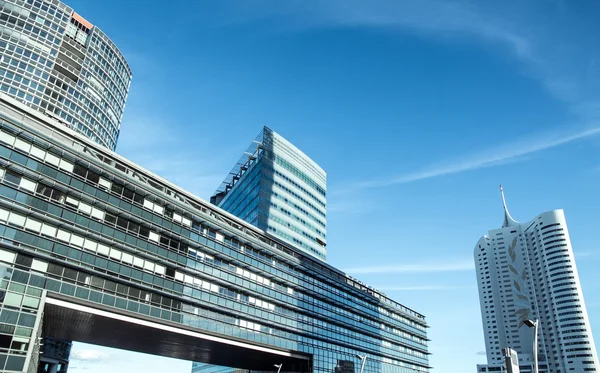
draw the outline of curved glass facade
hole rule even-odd
[[[307,253],[322,260],[326,260],[326,173],[320,166],[300,150],[280,135],[265,126],[259,135],[244,154],[211,199],[212,203],[246,221],[262,229],[273,236],[297,247]]]
[[[132,76],[131,70],[122,54],[105,34],[66,5],[58,1],[26,0],[0,0],[0,91],[53,118],[113,151],[116,146],[122,117]]]
[[[310,372],[357,372],[361,367],[357,355],[367,356],[364,372],[429,372],[425,316],[405,307],[297,248],[272,239],[261,230],[196,197],[119,156],[71,133],[20,105],[0,105],[0,259],[9,279],[53,293],[135,315],[169,322],[257,345],[311,356]],[[294,371],[287,365],[282,371]]]

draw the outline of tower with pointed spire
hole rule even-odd
[[[502,227],[489,230],[487,235],[480,238],[475,247],[474,254],[483,327],[486,347],[487,365],[478,365],[477,372],[504,371],[502,349],[510,348],[518,352],[521,372],[533,372],[534,346],[533,329],[527,328],[525,320],[538,320],[538,373],[580,372],[589,371],[600,371],[600,367],[580,284],[563,210],[548,211],[537,216],[531,221],[520,223],[513,219],[508,210],[503,188],[500,186],[504,217]]]
[[[504,221],[502,227],[504,228],[516,225],[519,223],[513,219],[510,214],[508,210],[502,185],[500,185],[500,189],[503,206],[504,214]]]

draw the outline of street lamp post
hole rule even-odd
[[[528,319],[523,321],[525,325],[529,327],[529,328],[533,328],[534,337],[533,348],[533,362],[534,366],[533,373],[538,373],[538,320],[532,320]]]
[[[278,368],[277,373],[280,373],[282,366],[282,364],[274,364],[274,367]]]
[[[360,373],[363,373],[364,368],[367,357],[367,355],[362,356],[357,354],[356,356],[361,360],[361,366]]]

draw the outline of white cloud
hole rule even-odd
[[[74,367],[79,370],[84,370],[90,373],[102,373],[106,372],[117,373],[143,372],[150,373],[176,372],[187,373],[191,372],[191,362],[155,355],[144,354],[131,351],[77,342],[74,342],[72,347],[70,369]]]
[[[81,350],[77,350],[72,352],[70,356],[70,360],[75,360],[91,362],[96,362],[108,359],[111,356],[108,353],[101,351],[93,349],[83,349]]]
[[[397,273],[424,273],[445,272],[470,271],[474,269],[474,265],[472,260],[448,262],[437,263],[415,264],[390,264],[371,266],[363,266],[344,269],[344,272],[351,274],[349,275],[362,274],[374,274]]]

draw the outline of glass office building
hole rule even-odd
[[[124,319],[184,330],[189,335],[201,333],[205,340],[230,341],[242,352],[246,348],[253,351],[245,361],[238,355],[219,356],[219,349],[207,350],[190,358],[205,363],[257,370],[277,370],[273,364],[260,368],[261,361],[251,359],[266,351],[276,351],[281,356],[295,356],[295,360],[281,360],[283,372],[359,372],[362,357],[366,357],[364,372],[429,372],[425,316],[396,302],[300,249],[267,236],[264,231],[189,193],[21,103],[0,93],[0,370],[21,372],[36,368],[40,337],[90,341],[93,334],[111,332],[102,344],[110,345],[126,338],[133,338],[127,348],[183,358],[178,348],[195,348],[194,343],[182,344],[170,343],[156,334],[132,334],[98,323],[80,322],[74,317],[53,318],[56,307],[74,303],[79,309],[100,310],[105,314],[119,314]]]
[[[0,92],[5,94],[51,117],[113,151],[116,146],[123,113],[132,75],[130,68],[120,51],[104,33],[64,4],[56,0],[0,0]]]
[[[307,253],[324,261],[326,260],[326,174],[323,169],[300,150],[280,135],[265,126],[211,198],[212,203],[267,232],[273,236],[299,248]]]

